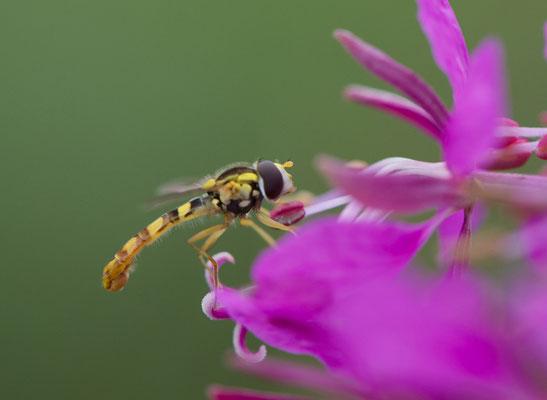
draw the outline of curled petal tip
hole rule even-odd
[[[213,292],[208,292],[203,298],[201,304],[202,310],[205,315],[212,320],[224,319],[228,319],[229,316],[225,309],[221,307],[217,307],[216,294]]]
[[[256,353],[252,353],[245,345],[245,341],[247,329],[240,324],[236,324],[234,328],[233,337],[233,342],[234,350],[237,355],[244,360],[248,362],[256,363],[260,362],[265,359],[267,352],[265,345],[261,345]]]
[[[211,257],[217,262],[219,269],[224,263],[228,262],[235,265],[235,260],[233,256],[228,252],[219,252]],[[207,260],[207,265],[208,269],[205,270],[205,279],[210,289],[213,290],[214,286],[214,282],[211,274],[213,270],[213,266],[211,262]]]
[[[219,252],[212,256],[213,258],[218,264],[220,266],[226,262],[228,262],[232,264],[235,264],[235,260],[233,256],[228,252]],[[208,263],[209,268],[212,268],[212,264],[209,260]]]

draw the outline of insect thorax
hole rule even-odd
[[[236,215],[245,215],[254,208],[260,208],[263,197],[259,189],[258,182],[258,177],[254,169],[247,167],[236,167],[223,172],[216,180],[216,190],[207,193],[212,197],[212,203],[223,211],[232,213]]]

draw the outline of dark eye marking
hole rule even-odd
[[[264,183],[264,187],[265,195],[268,199],[276,199],[281,193],[283,189],[284,183],[283,177],[281,171],[277,168],[273,162],[269,161],[260,161],[257,166],[257,170],[258,174],[262,177]]]

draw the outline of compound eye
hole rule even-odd
[[[257,165],[257,171],[262,179],[262,187],[264,194],[267,199],[271,199],[275,200],[281,195],[284,187],[284,181],[283,176],[280,170],[273,162],[269,161],[260,161]]]

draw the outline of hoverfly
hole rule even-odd
[[[294,165],[289,161],[283,164],[265,160],[258,160],[252,164],[242,163],[227,168],[210,179],[205,178],[202,183],[175,190],[171,189],[158,200],[172,200],[196,192],[203,192],[203,194],[162,215],[126,242],[104,269],[102,279],[104,288],[110,291],[118,291],[126,284],[134,259],[140,251],[175,226],[199,217],[215,215],[224,215],[224,223],[208,227],[188,238],[188,244],[198,252],[199,258],[203,265],[209,260],[213,266],[213,280],[218,287],[218,265],[208,252],[219,238],[238,217],[242,226],[249,227],[256,231],[271,246],[276,242],[265,230],[248,217],[253,211],[261,223],[272,228],[289,231],[290,228],[271,219],[267,210],[261,208],[264,199],[274,203],[281,197],[295,190],[291,176],[285,169]],[[201,248],[195,244],[201,240],[205,240]]]

